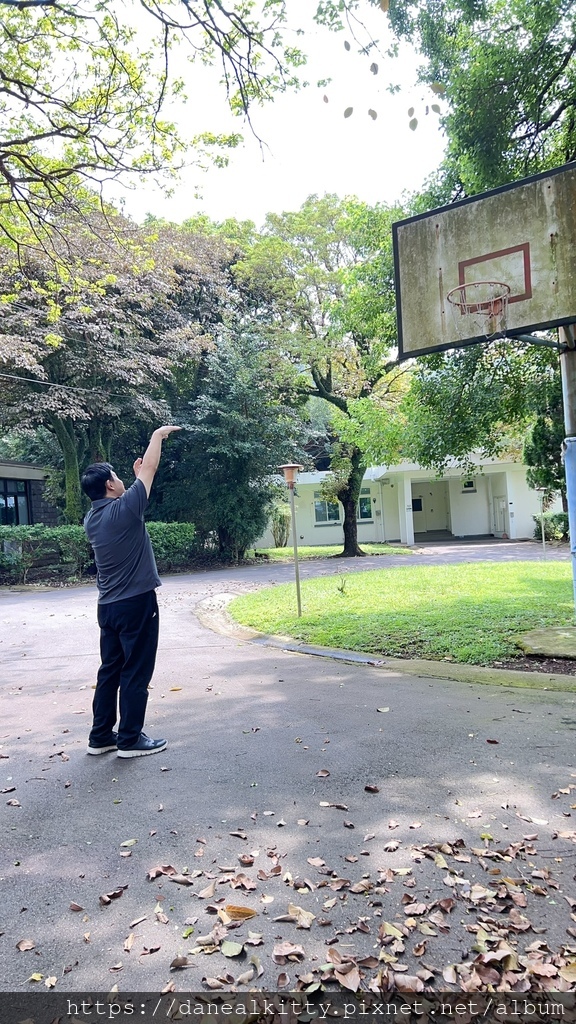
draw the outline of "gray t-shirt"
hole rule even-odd
[[[144,513],[148,500],[145,485],[138,480],[118,498],[105,498],[93,501],[84,521],[85,532],[93,549],[97,569],[98,603],[105,604],[127,599],[152,590],[161,585],[149,536],[144,523]]]

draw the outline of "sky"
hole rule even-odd
[[[122,198],[125,211],[140,222],[148,212],[178,222],[203,211],[216,221],[232,217],[262,224],[267,213],[298,209],[309,195],[331,193],[341,196],[354,195],[367,203],[397,203],[404,193],[416,192],[442,159],[445,143],[437,114],[425,108],[439,101],[429,90],[416,84],[417,56],[406,47],[396,59],[374,52],[368,57],[359,55],[350,31],[332,33],[315,27],[310,18],[311,0],[290,0],[291,18],[299,11],[299,25],[306,29],[303,38],[294,34],[293,44],[301,46],[310,55],[305,74],[312,84],[307,88],[277,96],[274,102],[254,111],[253,124],[262,144],[242,121],[227,112],[224,90],[214,69],[178,63],[178,70],[186,80],[187,102],[168,111],[189,138],[203,131],[219,132],[240,131],[246,138],[239,148],[230,152],[229,167],[204,171],[196,167],[185,168],[171,198],[152,186],[118,192],[115,198]],[[367,6],[364,20],[385,51],[391,40],[385,13]],[[411,107],[419,124],[414,132],[409,126]],[[392,96],[386,87],[392,83],[401,85],[400,92]],[[328,86],[317,88],[316,81],[327,78],[332,80]],[[380,68],[376,76],[369,69],[374,60]],[[367,114],[370,108],[378,113],[375,121]],[[345,119],[344,110],[352,106],[353,114]],[[345,39],[351,42],[350,52],[345,49]]]

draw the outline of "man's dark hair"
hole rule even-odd
[[[112,479],[113,467],[107,463],[103,462],[90,465],[85,471],[81,478],[81,486],[83,490],[92,501],[98,500],[104,498],[106,494],[106,481]]]

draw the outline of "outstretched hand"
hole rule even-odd
[[[137,479],[142,465],[142,458],[137,458],[133,465],[133,469],[134,475]]]
[[[166,425],[158,428],[153,432],[158,436],[164,439],[171,433],[175,431],[179,431],[182,429],[180,426],[172,425]]]

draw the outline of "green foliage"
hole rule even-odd
[[[542,524],[544,527],[544,539],[550,541],[565,541],[569,540],[569,522],[567,513],[554,513],[546,512],[541,516],[533,516],[535,524],[534,538],[538,540],[542,540]]]
[[[66,482],[66,520],[79,524],[85,507],[79,484],[80,468],[99,460],[109,461],[113,437],[120,424],[155,424],[168,419],[166,395],[177,374],[194,378],[191,369],[203,349],[212,343],[211,335],[221,320],[232,246],[217,237],[200,237],[169,227],[146,231],[130,227],[131,250],[117,248],[111,217],[92,218],[90,230],[81,222],[69,220],[58,234],[83,267],[82,280],[60,274],[46,257],[30,257],[24,268],[15,268],[0,256],[3,275],[0,293],[0,370],[24,379],[4,382],[0,426],[32,430],[40,425],[53,435],[61,452]],[[127,230],[127,221],[115,216],[118,231]],[[54,320],[58,328],[58,343],[51,337]]]
[[[75,579],[82,576],[91,561],[90,547],[83,528],[79,526],[48,527],[39,526],[0,526],[0,547],[3,551],[3,563],[0,568],[2,582],[27,583],[31,570],[35,570],[35,576],[57,572],[64,579]]]
[[[391,657],[441,659],[474,664],[486,664],[519,656],[515,636],[532,629],[573,624],[573,599],[571,573],[568,562],[550,562],[474,563],[439,566],[403,566],[349,575],[346,579],[345,602],[336,577],[306,580],[302,584],[302,618],[296,616],[293,584],[277,586],[235,599],[228,608],[238,621],[267,633],[291,636],[303,642]]]
[[[345,553],[359,555],[355,506],[366,463],[362,419],[355,417],[356,404],[362,400],[379,402],[383,411],[395,404],[390,397],[395,388],[392,352],[396,336],[391,224],[402,212],[382,205],[372,207],[355,199],[329,195],[309,197],[298,212],[269,215],[264,229],[235,267],[236,280],[253,294],[257,312],[286,367],[286,379],[301,397],[320,399],[338,412],[329,421],[336,444],[332,445],[333,465],[338,457],[335,479],[344,509]]]
[[[290,534],[291,520],[291,515],[290,506],[285,502],[276,501],[271,508],[269,524],[276,548],[285,548],[287,544]]]
[[[534,488],[544,488],[549,494],[560,493],[565,511],[567,511],[566,480],[562,457],[562,448],[565,432],[561,377],[559,366],[553,378],[543,382],[543,386],[536,398],[535,412],[537,416],[530,428],[524,443],[523,460],[527,467],[527,483]]]
[[[557,355],[550,349],[523,346],[507,340],[465,348],[449,354],[436,354],[418,359],[410,391],[402,407],[406,422],[405,450],[409,457],[423,466],[443,470],[453,458],[465,471],[470,469],[469,455],[476,450],[484,458],[493,458],[518,447],[513,433],[525,431],[533,416],[533,411],[546,383],[552,384],[557,372]]]
[[[173,441],[171,448],[172,460],[162,461],[152,495],[150,514],[165,519],[194,520],[199,544],[214,545],[225,560],[241,558],[245,552],[266,529],[271,504],[278,491],[272,478],[279,465],[299,457],[306,430],[296,413],[285,403],[283,389],[275,377],[276,353],[253,331],[243,333],[239,324],[221,338],[215,350],[204,357],[198,379],[196,396],[181,407],[180,420],[185,428]]]
[[[92,553],[83,527],[70,525],[52,528],[39,526],[0,526],[0,583],[27,583],[33,574],[35,580],[45,578],[52,580],[55,574],[64,582],[84,577],[92,562]],[[195,527],[190,523],[173,523],[151,522],[146,524],[151,539],[159,571],[166,572],[186,568],[194,559],[195,551],[194,547]]]
[[[297,87],[299,70],[306,61],[302,51],[284,36],[286,16],[285,0],[266,0],[264,7],[240,0],[225,5],[208,0],[191,5],[159,0],[152,5],[131,2],[119,6],[114,0],[86,0],[82,7],[45,2],[9,3],[3,5],[0,23],[0,245],[19,252],[31,245],[47,251],[59,266],[68,266],[68,254],[54,248],[53,219],[70,213],[84,218],[100,208],[100,183],[120,177],[136,182],[152,176],[168,185],[191,142],[195,161],[225,163],[227,150],[238,145],[242,137],[237,133],[218,134],[206,130],[192,140],[184,140],[164,112],[176,101],[185,99],[181,60],[174,66],[173,49],[184,42],[180,50],[190,62],[220,67],[224,98],[233,112],[244,114],[288,87]]]
[[[424,57],[419,78],[441,94],[447,110],[441,121],[449,139],[447,156],[440,174],[446,196],[469,195],[575,159],[576,153],[576,10],[571,0],[541,0],[537,3],[516,0],[390,0],[390,23],[397,36],[410,39]]]
[[[191,523],[177,523],[147,522],[146,527],[150,536],[159,572],[168,572],[186,567],[193,560],[194,552],[195,526]]]

